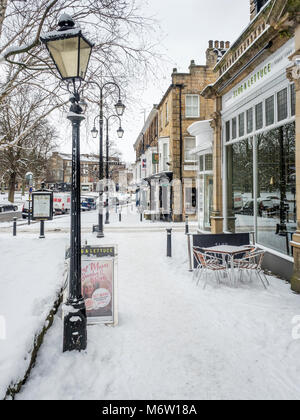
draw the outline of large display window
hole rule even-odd
[[[267,247],[283,253],[290,254],[290,247],[288,242],[291,238],[292,232],[296,231],[296,209],[295,158],[295,123],[290,123],[257,136],[257,238],[257,242]]]
[[[227,202],[228,208],[227,213],[229,224],[229,230],[236,232],[243,232],[254,231],[254,221],[253,217],[254,213],[254,200],[253,177],[253,139],[251,138],[239,142],[227,147]]]
[[[209,231],[211,228],[211,216],[213,208],[213,157],[211,153],[199,156],[199,173],[197,182],[198,192],[198,205],[199,229]]]
[[[235,143],[226,147],[227,163],[227,218],[228,230],[232,232],[255,232],[257,243],[284,254],[291,255],[290,241],[293,233],[296,229],[296,199],[295,136],[295,123],[291,122],[250,138]]]

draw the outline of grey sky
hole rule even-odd
[[[116,143],[125,160],[129,162],[135,160],[133,145],[143,125],[143,108],[150,112],[153,104],[159,102],[164,91],[171,82],[170,77],[173,67],[178,67],[179,71],[187,71],[191,60],[195,60],[197,64],[205,64],[205,54],[208,44],[208,40],[221,40],[233,42],[249,22],[249,0],[152,0],[146,1],[141,0],[142,8],[145,15],[152,16],[158,21],[161,28],[160,34],[163,40],[161,47],[163,51],[168,57],[168,62],[164,64],[160,70],[161,75],[158,82],[154,80],[149,80],[147,88],[135,109],[127,110],[123,124],[125,131],[124,139]],[[83,139],[82,146],[82,152],[98,151],[97,142],[92,142],[89,135],[88,143]],[[64,152],[68,150],[68,142],[63,147]]]

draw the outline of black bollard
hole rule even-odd
[[[42,219],[40,222],[40,234],[39,238],[42,239],[46,238],[45,237],[44,228],[44,222]]]
[[[31,213],[30,215],[31,207],[31,201],[29,198],[29,202],[28,215],[28,225],[30,225]]]
[[[189,234],[189,224],[188,215],[186,215],[185,218],[185,233],[186,235]]]
[[[143,222],[143,214],[141,211],[140,216],[140,222]]]
[[[13,219],[13,236],[16,236],[17,234],[17,219],[15,216]]]
[[[167,257],[172,257],[172,229],[167,229]]]
[[[119,222],[123,221],[122,220],[122,213],[119,213]]]

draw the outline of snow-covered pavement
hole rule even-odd
[[[41,330],[50,311],[63,285],[63,275],[64,265],[63,256],[69,236],[48,238],[47,241],[42,241],[32,236],[26,237],[19,235],[15,239],[11,235],[0,233],[0,286],[1,290],[0,297],[0,398],[3,399],[11,380],[13,385],[23,379],[30,362],[30,354],[32,350],[35,337]]]
[[[300,399],[300,341],[292,338],[293,318],[300,314],[299,296],[292,294],[289,285],[277,278],[270,278],[271,286],[266,292],[259,282],[237,288],[208,286],[206,290],[195,286],[188,271],[186,237],[181,231],[173,234],[173,259],[166,259],[166,235],[165,231],[108,232],[102,244],[119,244],[119,292],[119,325],[115,328],[96,326],[88,327],[88,350],[82,353],[62,353],[62,322],[58,315],[43,344],[35,366],[28,381],[16,398],[23,399],[238,399]],[[45,238],[44,247],[52,248],[59,244],[51,256],[53,267],[61,267],[62,262],[60,249],[67,237],[62,231]],[[86,231],[82,239],[94,244],[99,241]],[[9,268],[11,274],[18,270]],[[83,215],[83,219],[91,217]]]

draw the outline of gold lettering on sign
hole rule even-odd
[[[270,73],[272,69],[271,63],[269,63],[269,64],[265,66],[256,73],[253,75],[245,82],[237,88],[235,89],[233,93],[233,97],[236,98],[246,90],[254,85],[258,81],[262,79]]]

